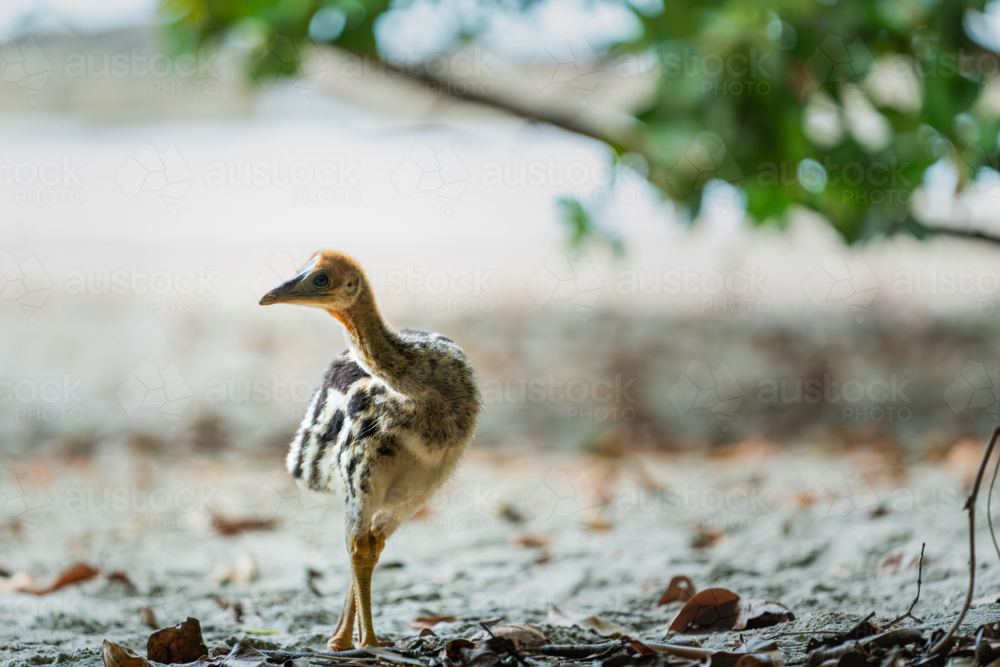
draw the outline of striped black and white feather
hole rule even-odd
[[[459,346],[440,334],[404,329],[385,332],[408,365],[404,372],[395,371],[389,383],[379,378],[360,355],[349,349],[332,361],[291,445],[287,460],[288,469],[299,482],[314,491],[337,493],[348,507],[348,518],[363,524],[369,522],[380,532],[387,535],[422,506],[453,471],[472,436],[480,408],[479,392],[472,366]]]

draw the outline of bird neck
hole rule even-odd
[[[408,394],[413,392],[412,378],[408,372],[412,361],[396,331],[383,320],[371,291],[370,286],[366,284],[362,292],[351,307],[342,311],[327,311],[344,325],[348,334],[350,347],[364,369],[370,374],[381,380],[392,389],[400,393]]]

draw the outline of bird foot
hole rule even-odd
[[[354,648],[354,644],[352,638],[335,635],[328,640],[327,647],[328,651],[332,652],[336,652],[350,650]]]

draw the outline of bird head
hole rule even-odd
[[[259,305],[269,305],[279,303],[290,303],[325,309],[332,313],[342,313],[353,306],[365,284],[364,274],[357,262],[346,254],[330,250],[323,250],[315,253],[303,267],[291,278],[269,292],[260,299]]]

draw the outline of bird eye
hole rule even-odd
[[[328,286],[330,281],[328,276],[324,274],[319,274],[314,278],[313,282],[315,286],[320,287],[324,287]]]

